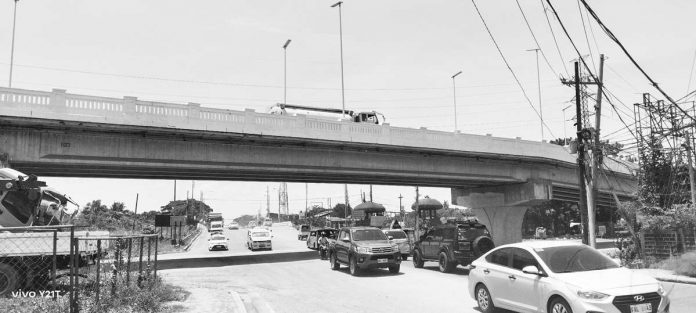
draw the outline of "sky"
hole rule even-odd
[[[204,106],[238,110],[248,108],[265,113],[271,105],[283,101],[283,44],[291,38],[287,51],[287,103],[323,107],[341,108],[339,10],[329,7],[336,1],[211,1],[197,2],[173,0],[131,1],[40,1],[20,0],[17,11],[13,87],[37,90],[66,89],[71,93],[113,97],[136,96],[140,99],[180,103],[197,102]],[[568,78],[577,55],[552,13],[543,9],[541,0],[475,1],[506,60],[524,88],[523,93],[488,35],[472,1],[440,0],[425,1],[347,0],[342,4],[343,47],[346,109],[381,111],[392,126],[454,131],[455,117],[460,132],[533,140],[546,140],[573,135],[573,106],[574,89],[561,84],[560,77]],[[598,15],[626,47],[633,57],[673,98],[680,98],[696,86],[692,78],[696,42],[695,1],[587,0]],[[630,148],[635,141],[624,124],[633,126],[633,103],[641,101],[643,93],[659,94],[579,5],[574,0],[552,1],[576,46],[596,74],[600,53],[607,55],[603,79],[616,110],[605,102],[602,114],[602,131],[606,139],[623,143]],[[81,205],[96,198],[106,202],[121,201],[134,210],[135,195],[139,193],[139,210],[157,209],[173,198],[173,181],[46,178],[47,182],[73,196]],[[252,214],[265,207],[266,185],[272,194],[270,208],[277,207],[277,183],[197,181],[194,194],[225,215]],[[289,184],[290,212],[303,210],[306,202],[342,202],[343,185],[309,184],[305,202],[305,184]],[[6,86],[9,70],[14,1],[5,0],[0,5],[0,85]],[[416,195],[412,187],[374,186],[373,199],[396,211],[400,193],[411,203]],[[520,12],[521,7],[543,53],[539,55],[539,76],[543,119],[547,127],[541,134],[536,55],[528,49],[538,48]],[[422,192],[443,201],[451,201],[449,189],[429,188]],[[350,203],[357,203],[368,186],[349,185]],[[180,180],[176,198],[183,199],[191,188],[191,181]],[[454,115],[455,87],[457,116]],[[451,76],[462,70],[453,82]]]

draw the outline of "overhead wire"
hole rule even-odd
[[[639,71],[646,77],[653,87],[659,91],[669,102],[677,108],[684,114],[692,120],[696,122],[696,118],[680,107],[674,99],[667,94],[637,62],[620,41],[602,21],[585,0],[580,0],[583,4],[588,12],[595,20],[603,31],[607,34],[607,36],[619,46],[624,53]],[[546,1],[550,3],[550,0]]]
[[[579,0],[577,1],[580,17],[581,23],[583,28],[583,32],[585,36],[587,46],[589,54],[590,54],[591,61],[595,70],[597,69],[596,62],[595,64],[593,52],[590,44],[585,23],[584,16],[583,14],[581,5]]]
[[[526,25],[537,47],[541,53],[544,60],[549,68],[553,73],[556,77],[559,77],[558,73],[556,72],[550,63],[539,43],[536,36],[533,31],[523,10],[519,1],[520,0],[515,0]]]
[[[570,77],[570,75],[564,59],[560,49],[552,26],[550,22],[550,19],[548,18],[547,9],[544,3],[544,0],[540,0],[544,14],[545,17],[551,33],[554,43],[562,64],[567,76]]]
[[[502,52],[500,47],[491,32],[475,1],[476,0],[471,0],[486,30],[489,35],[507,68],[509,70],[517,84],[521,90],[530,107],[536,114],[540,118],[541,122],[554,138],[555,136],[550,128],[543,120],[539,111],[535,108],[527,94],[524,88]]]

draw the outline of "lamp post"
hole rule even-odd
[[[539,48],[534,48],[536,49],[529,49],[525,51],[534,51],[536,55],[537,78],[538,84],[538,90],[539,112],[540,120],[541,132],[541,136],[542,142],[544,139],[544,125],[543,120],[542,105],[541,92],[540,81],[539,60],[538,55],[539,57]]]
[[[11,47],[11,58],[10,62],[9,79],[8,88],[12,88],[12,80],[13,66],[14,52],[15,38],[16,18],[17,4],[19,0],[15,0],[14,3],[13,24],[12,32]]]
[[[287,48],[291,41],[292,40],[288,39],[283,46],[284,52],[284,97],[283,104],[287,104]]]
[[[454,112],[454,127],[455,133],[458,129],[457,124],[457,117],[456,94],[456,87],[455,78],[463,72],[461,71],[458,72],[452,76],[453,84],[453,92]]]
[[[346,117],[345,116],[345,106],[344,83],[344,74],[343,57],[342,34],[342,10],[341,10],[343,1],[340,1],[330,6],[333,7],[338,7],[339,11],[339,27],[340,49],[341,72],[341,83],[342,105],[342,118]]]

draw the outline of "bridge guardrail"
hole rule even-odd
[[[567,152],[563,147],[548,143],[488,136],[399,127],[393,127],[386,123],[382,125],[358,124],[349,122],[335,121],[303,115],[292,116],[261,113],[248,109],[241,111],[202,107],[198,103],[179,104],[140,100],[135,97],[111,98],[71,94],[59,88],[49,92],[0,87],[0,115],[20,116],[139,126],[144,126],[265,135],[270,136],[304,138],[331,141],[376,144],[390,146],[411,147],[458,152],[463,152],[484,156],[488,155],[507,156],[514,158],[530,158],[550,160],[571,165],[575,163],[575,157]],[[628,173],[626,168],[616,164],[609,164],[615,172]]]

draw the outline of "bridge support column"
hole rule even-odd
[[[10,167],[9,164],[9,155],[6,153],[4,153],[0,152],[0,168],[3,168]]]
[[[522,224],[524,216],[528,208],[542,203],[551,199],[551,183],[547,181],[530,181],[525,183],[490,187],[468,188],[452,188],[452,197],[454,204],[471,208],[481,223],[487,226],[496,245],[519,242],[522,240]]]

